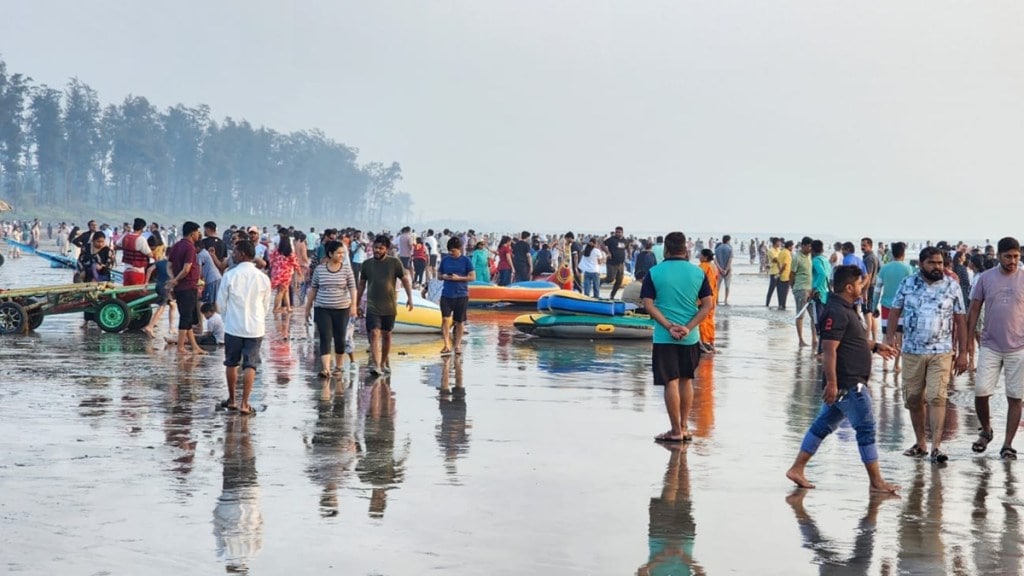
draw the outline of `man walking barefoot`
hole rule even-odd
[[[824,355],[823,370],[824,389],[822,394],[823,404],[819,413],[805,435],[799,453],[785,476],[801,488],[815,488],[805,477],[806,466],[824,439],[838,428],[843,419],[847,419],[856,432],[859,452],[869,478],[871,491],[894,493],[900,488],[885,481],[880,471],[875,435],[875,423],[868,381],[871,369],[872,353],[878,353],[884,357],[894,357],[895,350],[886,344],[869,343],[856,303],[862,294],[863,274],[858,266],[841,266],[836,269],[833,282],[834,292],[829,299],[821,319],[821,341]]]

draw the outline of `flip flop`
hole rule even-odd
[[[327,378],[331,376],[331,371],[322,370],[318,372],[318,376],[322,378]]]
[[[452,355],[451,349],[445,348],[440,351],[440,355],[443,356],[448,356]]]
[[[230,404],[229,400],[225,399],[218,404],[218,408],[226,410],[233,411],[237,410],[237,406]]]
[[[256,410],[254,409],[250,406],[249,410],[244,410],[238,409],[238,413],[243,416],[251,417],[255,417],[256,415]]]

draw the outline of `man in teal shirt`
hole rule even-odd
[[[870,303],[872,311],[877,309],[877,304],[881,304],[881,323],[883,338],[888,332],[888,319],[893,302],[901,282],[907,277],[913,275],[914,272],[910,265],[905,262],[906,243],[900,242],[891,243],[891,249],[893,260],[881,267],[877,275],[876,284],[874,295],[880,294],[879,301]],[[893,327],[895,347],[901,350],[903,326],[899,321],[898,326]],[[900,355],[894,361],[894,372],[900,372]],[[883,373],[888,371],[888,361],[883,358]]]
[[[698,326],[713,308],[712,289],[703,271],[688,261],[685,235],[681,232],[672,232],[664,238],[665,261],[651,268],[644,280],[641,293],[645,308],[656,323],[653,337],[652,368],[655,386],[664,386],[664,398],[671,426],[670,430],[655,437],[658,442],[688,442],[693,440],[688,428],[688,419],[693,397],[693,380],[700,358]]]

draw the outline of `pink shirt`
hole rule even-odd
[[[1000,265],[979,275],[970,296],[972,300],[980,300],[984,302],[984,323],[981,342],[983,346],[1000,353],[1009,353],[1024,349],[1024,271],[1018,269],[1009,275],[1003,272]]]

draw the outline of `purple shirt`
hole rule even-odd
[[[184,268],[187,263],[193,264],[189,271],[184,277],[180,279],[174,287],[174,291],[182,291],[193,290],[197,289],[200,272],[197,257],[196,247],[192,241],[186,238],[174,244],[168,254],[168,259],[173,267],[172,277],[177,276]]]
[[[1006,274],[998,266],[980,274],[971,293],[971,300],[979,300],[984,302],[984,323],[981,344],[994,351],[1002,353],[1015,352],[1024,349],[1024,273],[1018,268],[1014,273]]]

